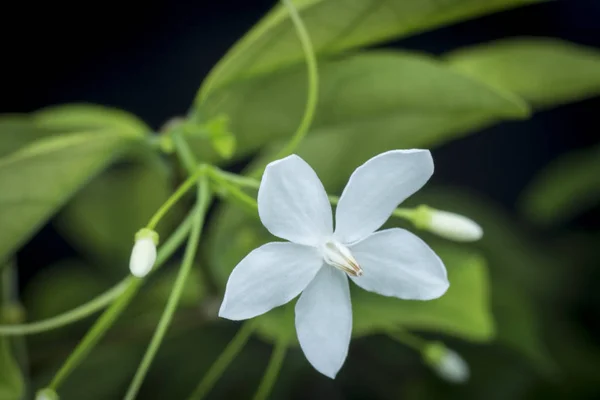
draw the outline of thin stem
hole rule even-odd
[[[143,280],[130,277],[130,280],[124,293],[105,311],[88,332],[76,348],[70,355],[53,379],[48,387],[53,390],[56,391],[72,370],[78,366],[79,364],[92,349],[129,303],[141,284]]]
[[[317,105],[319,84],[317,62],[314,50],[310,36],[296,8],[291,0],[282,0],[283,5],[287,8],[298,37],[301,43],[305,58],[307,70],[308,87],[307,88],[307,98],[304,113],[301,121],[296,131],[290,140],[277,154],[274,158],[279,159],[287,156],[292,153],[304,138],[308,132],[313,120]],[[252,176],[260,176],[262,173],[262,168],[254,172]]]
[[[288,347],[288,339],[286,335],[282,335],[276,343],[267,368],[255,395],[253,400],[266,400],[270,394],[280,372]]]
[[[234,184],[241,187],[245,187],[254,189],[258,189],[260,186],[260,181],[255,178],[236,174],[224,171],[216,167],[211,167],[210,171],[211,175],[217,179],[225,180]]]
[[[194,155],[186,141],[179,131],[174,131],[172,135],[174,145],[177,153],[181,160],[189,175],[193,175],[197,165]]]
[[[151,341],[125,396],[125,400],[131,400],[135,399],[140,387],[169,327],[184,289],[187,279],[191,270],[198,246],[204,218],[209,204],[211,195],[209,191],[207,176],[203,176],[198,186],[198,205],[182,264],[172,290]]]
[[[213,364],[189,397],[189,400],[201,400],[214,386],[216,382],[222,375],[226,369],[243,348],[254,330],[254,326],[251,321],[249,321],[244,323],[233,338]]]
[[[425,340],[404,330],[398,330],[394,332],[389,332],[388,335],[393,339],[409,347],[410,347],[419,352],[423,352],[428,344],[429,343]]]
[[[43,320],[26,324],[12,325],[0,325],[0,336],[17,335],[25,335],[38,333],[58,328],[80,320],[94,313],[108,305],[116,298],[124,292],[128,284],[128,280],[126,278],[105,292],[86,303],[57,316]]]
[[[198,178],[203,172],[200,168],[198,170],[187,178],[179,187],[167,200],[158,210],[152,217],[149,222],[147,226],[148,229],[154,229],[158,223],[164,216],[172,207],[191,187],[195,185]]]
[[[88,302],[68,311],[51,318],[31,323],[15,325],[0,325],[0,336],[7,335],[26,335],[39,333],[58,328],[70,324],[87,317],[107,306],[124,292],[131,283],[132,278],[128,277],[98,296]],[[159,249],[157,257],[156,266],[152,272],[163,265],[179,247],[187,235],[191,226],[193,211],[192,211],[163,245]]]

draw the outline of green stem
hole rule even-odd
[[[273,159],[280,159],[292,154],[297,147],[307,134],[313,120],[317,105],[319,84],[317,62],[314,50],[310,36],[296,8],[291,0],[282,0],[283,5],[287,8],[303,50],[306,62],[308,83],[307,96],[304,113],[301,121],[296,131],[290,140],[277,154]],[[261,176],[263,168],[252,173],[252,176]]]
[[[0,325],[0,336],[15,335],[22,335],[33,334],[51,330],[64,326],[82,319],[94,313],[108,305],[116,298],[124,292],[128,284],[128,280],[124,279],[115,286],[88,302],[64,313],[54,317],[39,321],[26,324],[12,325]]]
[[[15,325],[0,325],[0,336],[5,335],[25,335],[39,333],[58,328],[70,324],[87,317],[107,306],[126,291],[127,287],[131,284],[133,277],[127,277],[113,287],[86,303],[68,311],[51,318],[40,321],[25,324]],[[159,249],[156,262],[156,266],[152,272],[164,264],[179,247],[187,235],[191,226],[193,211],[192,211],[163,245]]]
[[[288,346],[288,340],[287,335],[282,335],[276,343],[267,368],[255,395],[253,400],[266,400],[270,394],[280,372]]]
[[[157,224],[172,207],[191,187],[195,185],[198,178],[203,173],[203,169],[198,169],[183,182],[179,187],[167,200],[152,217],[146,228],[154,230]]]
[[[142,280],[131,277],[127,287],[124,293],[105,311],[88,332],[60,369],[51,382],[48,387],[56,392],[58,388],[67,377],[73,369],[77,367],[80,363],[96,344],[132,299],[142,282]]]
[[[216,382],[222,375],[226,369],[243,348],[254,330],[253,322],[249,321],[244,323],[237,333],[217,359],[212,365],[190,396],[188,400],[201,400],[213,387]]]
[[[193,175],[196,169],[197,163],[193,154],[191,150],[184,137],[177,130],[172,133],[173,142],[175,146],[176,151],[181,160],[189,175]]]
[[[188,277],[191,270],[198,246],[204,218],[211,198],[207,179],[205,175],[201,180],[198,186],[198,206],[194,219],[190,236],[181,267],[164,310],[151,341],[125,396],[125,400],[134,400],[151,364],[157,352],[171,322],[182,294]]]
[[[393,332],[389,332],[388,335],[393,339],[421,353],[423,352],[428,344],[429,343],[425,340],[404,330],[400,330]]]

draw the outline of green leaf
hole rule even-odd
[[[518,351],[544,373],[554,371],[555,364],[546,347],[541,326],[541,302],[554,293],[561,284],[560,275],[564,265],[560,255],[547,248],[542,248],[529,237],[513,217],[489,200],[485,200],[471,194],[443,188],[427,188],[412,196],[406,202],[406,206],[425,204],[464,215],[476,221],[483,227],[484,237],[475,244],[487,261],[490,272],[492,287],[492,306],[497,328],[497,341]],[[430,237],[427,233],[419,236]]]
[[[94,130],[105,128],[115,128],[122,132],[145,133],[152,131],[149,127],[133,115],[121,110],[92,104],[69,104],[45,108],[30,114],[0,114],[0,158],[13,152],[37,139],[69,133]]]
[[[52,317],[72,309],[94,298],[108,288],[108,282],[103,280],[100,274],[96,273],[92,267],[78,260],[68,259],[48,266],[36,274],[33,280],[28,284],[25,294],[25,302],[29,320],[36,321]]]
[[[7,400],[21,400],[24,393],[24,380],[18,365],[13,356],[8,338],[0,336],[0,399]]]
[[[40,139],[5,157],[0,160],[0,225],[2,229],[0,233],[0,259],[5,258],[16,250],[82,186],[85,182],[104,168],[123,151],[135,144],[141,145],[143,135],[113,131],[98,131],[91,133],[76,133]]]
[[[456,246],[438,245],[433,248],[446,265],[451,288],[440,298],[430,301],[409,301],[386,297],[365,291],[352,285],[352,295],[354,322],[354,335],[363,335],[385,331],[396,330],[400,327],[438,332],[453,335],[474,341],[488,341],[494,337],[494,324],[491,312],[490,292],[486,262],[480,255],[473,251]]]
[[[563,222],[585,211],[598,204],[600,197],[600,146],[595,148],[576,151],[557,158],[537,175],[525,190],[520,199],[520,207],[525,215],[535,222],[542,224],[554,224]]]
[[[0,158],[5,156],[17,150],[27,144],[39,138],[58,133],[56,131],[35,126],[28,115],[24,114],[4,114],[0,116]]]
[[[320,86],[318,106],[311,132],[313,136],[331,134],[338,136],[342,143],[327,149],[328,159],[345,160],[349,155],[356,164],[354,145],[359,139],[368,149],[360,157],[389,146],[425,145],[444,141],[497,120],[523,118],[528,115],[528,108],[518,97],[492,89],[487,85],[458,73],[431,57],[410,53],[387,51],[373,51],[322,64],[320,68]],[[217,106],[206,116],[225,114],[230,117],[232,131],[237,134],[238,158],[257,150],[274,139],[291,135],[302,117],[306,93],[305,69],[297,67],[285,70],[271,76],[245,81],[219,93],[215,100]],[[214,155],[207,151],[207,146],[197,146],[196,150],[203,158],[216,159]]]
[[[588,98],[600,94],[600,54],[598,50],[551,38],[510,38],[455,51],[446,56],[447,62],[458,71],[487,83],[501,90],[512,92],[537,107],[547,107]]]
[[[33,121],[37,126],[49,129],[53,129],[63,131],[80,131],[85,130],[113,128],[123,132],[142,133],[147,133],[153,131],[144,122],[132,114],[119,109],[103,106],[91,104],[65,104],[63,105],[49,107],[39,110],[31,115]]]
[[[539,2],[541,0],[463,0],[441,1],[402,0],[297,0],[293,2],[299,11],[309,33],[316,52],[320,55],[331,55],[354,48],[400,38],[448,24],[521,5]],[[301,62],[304,58],[295,30],[289,18],[287,9],[282,5],[278,5],[268,14],[234,46],[210,73],[197,99],[197,103],[214,89],[234,80],[272,71],[282,67]]]
[[[130,255],[134,240],[134,234],[148,223],[154,212],[167,200],[173,189],[173,176],[167,166],[157,157],[144,160],[135,160],[115,166],[104,172],[78,192],[57,217],[56,224],[61,234],[77,247],[120,275],[126,270],[127,261]],[[174,223],[181,214],[180,204],[174,207],[159,224],[158,229],[161,238],[165,239],[174,227]]]

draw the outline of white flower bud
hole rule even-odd
[[[51,389],[46,388],[37,392],[36,395],[35,400],[59,400],[59,397],[55,391]]]
[[[445,380],[452,383],[465,383],[470,378],[470,370],[466,361],[456,352],[447,348],[442,343],[431,343],[425,350],[423,354],[425,360],[436,373],[440,377]]]
[[[129,267],[132,274],[137,277],[145,277],[151,270],[154,265],[157,256],[156,245],[158,241],[158,235],[154,231],[147,229],[142,229],[136,234],[135,241],[131,254]]]
[[[421,227],[433,233],[450,240],[462,242],[478,241],[483,235],[483,230],[476,222],[462,215],[445,211],[438,210],[427,207],[428,217]]]
[[[468,365],[464,359],[457,353],[451,350],[447,349],[443,357],[441,358],[440,362],[434,365],[434,369],[441,378],[453,383],[465,383],[470,378],[470,370]]]

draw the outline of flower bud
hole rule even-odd
[[[442,343],[433,343],[426,348],[423,355],[426,362],[435,371],[438,376],[447,381],[453,383],[465,383],[470,378],[470,370],[466,361],[456,352],[447,348]]]
[[[59,397],[55,391],[51,389],[46,388],[37,392],[36,395],[35,400],[59,400]]]
[[[155,231],[148,229],[142,229],[135,234],[135,243],[132,250],[129,267],[132,274],[137,277],[145,277],[150,271],[154,265],[157,255],[156,246],[158,243],[158,235]]]
[[[419,206],[419,219],[418,227],[429,231],[437,235],[453,241],[463,242],[478,241],[483,235],[483,230],[476,222],[462,215],[445,211],[435,209],[425,206]]]

